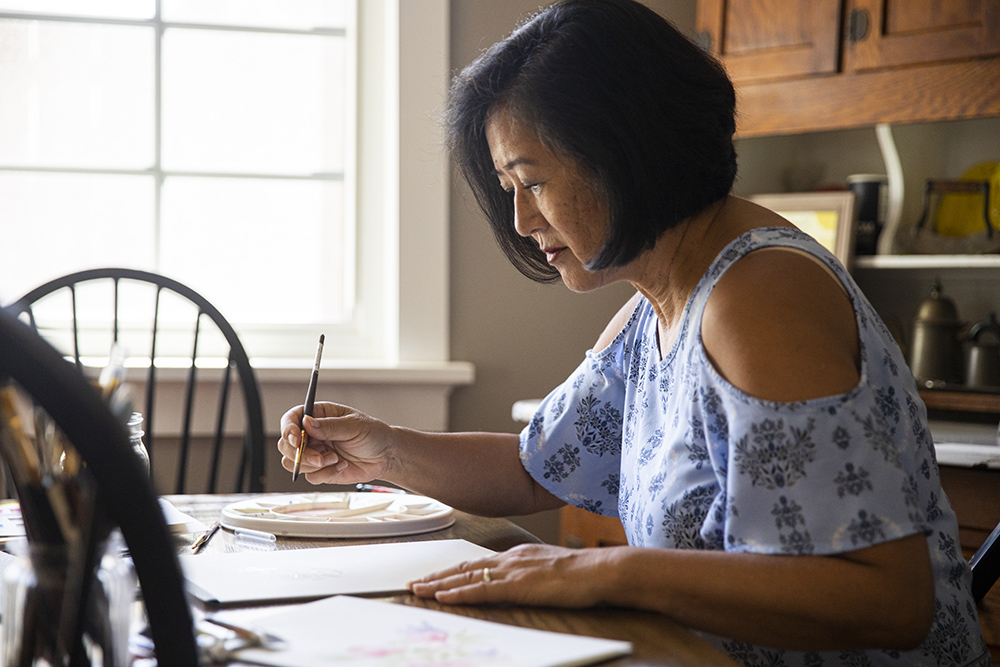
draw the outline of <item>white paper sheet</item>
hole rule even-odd
[[[208,527],[202,522],[180,511],[172,504],[164,498],[159,498],[159,503],[164,516],[165,521],[172,534],[199,533],[204,532]]]
[[[367,594],[404,592],[408,582],[464,561],[486,557],[495,552],[463,540],[430,540],[425,541],[285,550],[193,555],[179,558],[191,594],[208,604],[219,605],[279,600],[312,599],[341,594]]]
[[[342,667],[426,667],[430,665],[446,665],[450,667],[490,667],[499,666],[536,667],[568,667],[589,664],[632,653],[631,643],[627,642],[572,635],[510,626],[437,611],[366,599],[339,596],[290,607],[273,615],[254,615],[254,624],[282,637],[287,643],[280,649],[247,649],[236,652],[236,659],[264,665],[288,667],[335,665]],[[218,616],[225,619],[227,613],[222,611]]]
[[[164,515],[165,521],[172,534],[202,532],[208,528],[200,521],[180,511],[167,500],[160,498],[159,503]],[[24,526],[18,502],[12,500],[0,502],[0,543],[12,537],[23,537],[25,533]]]

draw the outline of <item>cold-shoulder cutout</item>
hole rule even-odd
[[[740,391],[760,399],[788,402],[844,394],[853,389],[860,380],[860,351],[857,315],[844,286],[832,271],[813,256],[801,251],[774,248],[757,250],[734,262],[720,278],[707,301],[701,328],[702,339],[706,354],[718,373]]]

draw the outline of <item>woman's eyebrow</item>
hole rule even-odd
[[[503,165],[503,170],[509,170],[519,165],[524,164],[534,164],[534,161],[528,158],[519,157],[514,159]],[[501,173],[501,169],[495,169],[495,174],[500,175]]]

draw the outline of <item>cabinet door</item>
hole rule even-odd
[[[842,0],[698,0],[696,23],[699,37],[711,52],[722,59],[732,80],[741,83],[835,73],[838,67]]]
[[[996,0],[848,0],[846,34],[845,69],[853,71],[976,58],[1000,53],[1000,3]]]

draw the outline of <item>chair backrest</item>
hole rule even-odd
[[[998,524],[970,560],[973,577],[972,588],[973,597],[977,603],[981,601],[1000,577],[1000,524]]]
[[[145,382],[136,383],[135,375],[142,370],[129,368],[126,380],[141,387],[145,395],[143,407],[145,443],[150,455],[151,470],[156,471],[156,432],[178,434],[179,444],[173,493],[216,492],[225,440],[232,385],[239,386],[245,420],[242,447],[232,492],[262,492],[264,487],[264,440],[262,400],[257,379],[246,352],[232,326],[220,312],[202,296],[180,282],[155,273],[123,268],[101,268],[68,274],[33,289],[5,309],[24,320],[83,371],[88,357],[106,358],[114,342],[126,347],[131,363],[145,358]],[[205,458],[191,456],[193,438],[204,432],[212,434],[206,488],[189,489],[188,469],[196,467],[202,475]],[[183,384],[183,404],[176,417],[177,396],[157,401],[161,389],[168,394],[172,385]],[[96,311],[101,322],[94,321]]]

